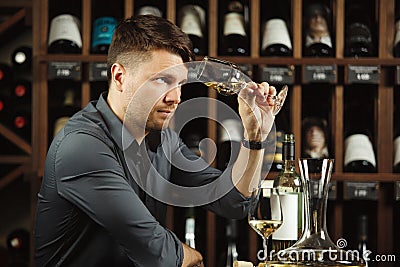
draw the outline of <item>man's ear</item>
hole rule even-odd
[[[120,64],[118,63],[114,63],[111,67],[111,74],[112,78],[111,79],[112,81],[115,85],[117,90],[121,92],[122,92],[123,88],[122,86],[124,79],[124,78],[126,71],[124,67]]]

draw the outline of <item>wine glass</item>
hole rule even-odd
[[[239,93],[242,89],[246,87],[248,83],[252,81],[248,76],[243,73],[237,64],[227,61],[211,57],[205,56],[198,67],[196,76],[197,80],[203,83],[212,89],[216,90],[220,95],[229,96]],[[267,99],[269,103],[273,103],[273,107],[272,111],[273,115],[277,115],[283,105],[287,95],[288,90],[288,86],[284,85],[281,90],[277,95],[268,95]]]
[[[272,187],[271,181],[267,180],[262,180],[258,189],[253,191],[250,199],[251,203],[248,215],[248,222],[254,231],[261,236],[263,240],[264,257],[260,257],[258,254],[259,259],[266,261],[267,257],[267,250],[268,240],[269,236],[273,234],[283,223],[283,216],[280,198],[277,188]]]

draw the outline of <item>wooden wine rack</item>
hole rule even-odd
[[[338,73],[337,83],[333,84],[331,103],[325,103],[331,106],[330,130],[332,147],[334,152],[335,166],[333,178],[337,183],[337,196],[330,210],[332,229],[331,236],[334,241],[343,236],[345,223],[352,220],[351,214],[345,214],[346,206],[352,204],[344,199],[344,184],[351,181],[366,182],[376,182],[379,188],[377,198],[374,202],[376,221],[374,225],[376,249],[378,254],[400,254],[399,247],[395,243],[399,236],[398,221],[399,204],[395,201],[396,183],[400,181],[400,174],[392,174],[393,143],[394,97],[400,88],[393,77],[400,71],[400,60],[392,56],[395,20],[394,15],[396,0],[375,0],[375,7],[379,33],[378,38],[379,48],[377,57],[369,58],[344,58],[344,32],[345,2],[351,0],[332,0],[334,45],[336,58],[302,58],[302,11],[305,0],[291,0],[291,32],[293,47],[293,58],[269,58],[260,55],[260,30],[262,17],[261,2],[267,0],[249,0],[251,23],[250,21],[250,57],[222,57],[218,55],[219,14],[218,10],[219,4],[218,0],[208,0],[208,51],[210,56],[222,58],[240,64],[248,64],[254,66],[276,65],[293,66],[297,76],[291,86],[286,104],[290,106],[291,128],[296,138],[296,158],[301,156],[301,134],[302,106],[309,104],[303,96],[304,83],[298,74],[304,70],[305,66],[314,65],[333,65],[337,67]],[[81,10],[82,32],[83,45],[81,54],[69,55],[47,54],[47,44],[50,16],[50,2],[56,0],[33,0],[25,5],[33,8],[33,116],[32,147],[26,146],[31,157],[17,158],[21,161],[29,163],[30,169],[25,171],[32,174],[32,214],[34,214],[37,193],[43,173],[45,157],[47,152],[50,129],[48,122],[48,64],[53,61],[70,62],[78,62],[82,64],[83,73],[81,81],[81,99],[83,107],[91,98],[91,84],[88,73],[90,63],[106,61],[106,55],[94,55],[90,53],[90,47],[92,20],[92,6],[95,0],[71,0],[70,3],[78,3]],[[360,66],[379,66],[380,73],[377,90],[374,124],[376,130],[375,139],[378,173],[370,174],[343,173],[344,94],[349,70],[351,65]],[[216,266],[216,241],[218,233],[216,233],[216,216],[207,211],[205,220],[206,234],[207,249],[205,253],[206,266]],[[164,0],[166,5],[166,18],[175,23],[178,0]],[[256,262],[257,236],[249,230],[248,244],[249,248],[249,260]],[[124,9],[124,17],[131,17],[134,13],[136,3],[140,0],[117,0],[113,2],[120,2]],[[210,139],[217,140],[217,124],[210,120],[207,131]],[[168,226],[174,228],[174,208],[169,208]],[[217,113],[216,107],[210,103],[209,110],[211,115]],[[16,159],[0,157],[0,161],[16,161]],[[209,92],[209,98],[217,98],[216,92]],[[13,136],[0,128],[1,133]],[[390,266],[392,263],[382,263],[382,266]],[[267,178],[272,178],[276,174],[272,173]]]

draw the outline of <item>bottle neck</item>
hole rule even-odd
[[[283,144],[282,157],[283,169],[281,169],[285,172],[290,172],[294,170],[295,170],[295,143],[293,142],[285,142],[284,140]]]

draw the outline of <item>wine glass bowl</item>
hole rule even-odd
[[[196,78],[199,81],[203,83],[208,87],[215,90],[220,94],[224,96],[231,96],[238,93],[243,89],[252,81],[247,75],[243,73],[238,65],[232,62],[211,57],[205,56],[197,69]],[[288,90],[288,86],[285,84],[277,95],[267,95],[266,98],[272,109],[273,115],[277,115],[283,105],[287,95]]]
[[[257,234],[261,236],[263,240],[264,257],[266,260],[267,254],[267,244],[269,236],[273,234],[283,223],[283,216],[280,198],[277,189],[272,187],[270,181],[266,180],[262,180],[257,190],[253,191],[251,198],[251,204],[248,215],[248,222],[251,227]]]

